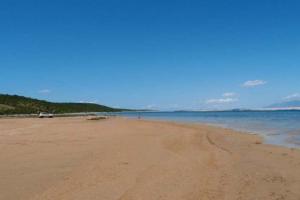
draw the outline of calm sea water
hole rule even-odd
[[[240,112],[232,111],[225,111],[221,112],[125,112],[119,113],[116,115],[134,118],[138,118],[138,115],[145,119],[165,120],[181,122],[203,123],[215,125],[251,133],[256,133],[264,137],[266,143],[280,145],[290,147],[296,147],[300,148],[300,111],[238,111]]]

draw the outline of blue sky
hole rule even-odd
[[[107,1],[93,0],[60,0],[28,1],[2,0],[0,4],[0,93],[17,94],[55,101],[95,102],[112,106],[131,108],[148,108],[169,110],[184,109],[217,109],[242,107],[247,108],[257,108],[285,100],[299,98],[300,88],[300,2],[296,0],[253,0],[249,1],[233,0],[179,1],[175,0],[155,1],[111,0]]]

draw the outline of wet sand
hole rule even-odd
[[[105,200],[224,200],[251,200],[255,199],[268,200],[300,200],[300,150],[292,149],[263,144],[258,136],[238,133],[232,130],[203,125],[186,125],[167,122],[160,122],[115,118],[104,120],[87,120],[83,117],[75,118],[31,119],[0,119],[0,200]]]

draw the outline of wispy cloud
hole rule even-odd
[[[231,103],[236,102],[239,100],[236,98],[220,98],[218,99],[210,99],[205,102],[208,104],[218,104]]]
[[[224,97],[233,97],[237,95],[236,93],[232,92],[227,92],[222,95]]]
[[[283,98],[285,100],[293,100],[300,99],[300,93],[295,93],[290,95],[289,95]]]
[[[264,85],[268,82],[267,81],[261,80],[251,80],[244,82],[242,86],[245,87],[254,87],[262,85]]]
[[[51,93],[51,90],[47,89],[41,89],[43,90],[39,90],[38,93],[43,94],[47,94]]]

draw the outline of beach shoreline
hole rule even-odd
[[[0,119],[0,200],[15,199],[103,199],[107,200],[112,199],[128,200],[133,199],[189,199],[279,199],[298,200],[300,195],[300,150],[267,144],[263,144],[262,138],[258,135],[243,133],[226,128],[215,127],[211,125],[183,123],[157,120],[140,120],[117,117],[107,119],[91,121],[84,117],[63,117],[65,118],[43,119],[30,118],[18,119]]]

